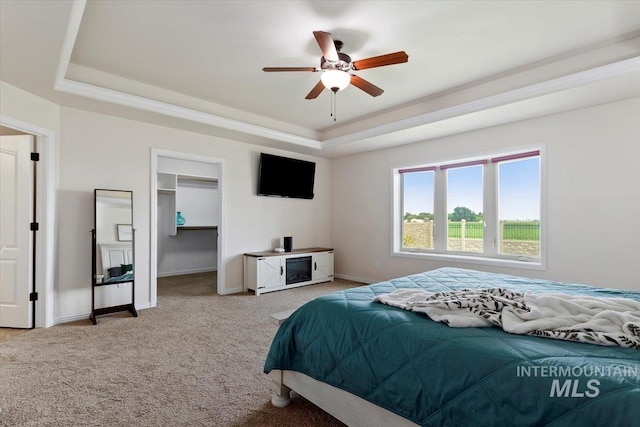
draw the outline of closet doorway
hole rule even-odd
[[[152,149],[151,188],[151,206],[150,301],[152,307],[157,305],[157,289],[158,277],[217,271],[217,294],[225,294],[224,243],[224,185],[224,160],[206,156],[156,149]]]

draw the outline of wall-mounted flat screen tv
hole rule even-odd
[[[260,158],[258,178],[258,195],[269,196],[276,196],[292,198],[313,199],[314,193],[315,163],[307,161],[261,153]]]

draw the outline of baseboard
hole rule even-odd
[[[65,316],[54,319],[53,326],[60,324],[81,320],[89,320],[90,312],[78,314],[73,315]],[[142,304],[136,304],[136,310],[142,310],[146,309],[151,308],[150,302],[146,302]]]
[[[217,271],[217,267],[212,268],[196,269],[190,270],[186,270],[170,272],[166,272],[162,273],[158,272],[156,276],[159,277],[166,277],[184,275],[200,273],[207,272]]]
[[[225,289],[227,290],[223,293],[220,293],[220,295],[225,295],[244,292],[244,288],[242,287],[236,287],[238,288]]]
[[[74,315],[65,316],[57,318],[54,319],[53,326],[60,324],[76,321],[81,320],[89,320],[90,312],[85,312],[87,313],[83,313]]]
[[[371,284],[379,282],[380,281],[377,281],[360,277],[353,276],[340,274],[334,274],[334,278],[352,281],[358,282],[366,284]]]

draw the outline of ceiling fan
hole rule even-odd
[[[265,67],[262,71],[269,72],[322,72],[320,81],[316,85],[307,95],[304,99],[316,99],[325,88],[329,89],[334,93],[345,88],[350,84],[375,97],[380,95],[385,91],[351,72],[365,69],[408,62],[408,56],[405,52],[401,51],[355,61],[348,55],[340,52],[344,42],[338,40],[334,41],[330,33],[321,31],[313,31],[315,38],[319,45],[323,55],[320,61],[320,68],[312,67]]]

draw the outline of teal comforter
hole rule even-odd
[[[626,348],[600,346],[506,333],[498,328],[452,328],[432,321],[423,315],[372,302],[373,296],[403,288],[423,288],[433,292],[466,288],[501,287],[514,290],[628,298],[640,301],[640,293],[533,279],[454,268],[443,268],[437,270],[325,295],[305,304],[281,325],[272,343],[264,368],[265,374],[274,369],[293,370],[347,391],[423,426],[595,426],[632,426],[640,419],[640,351]]]

